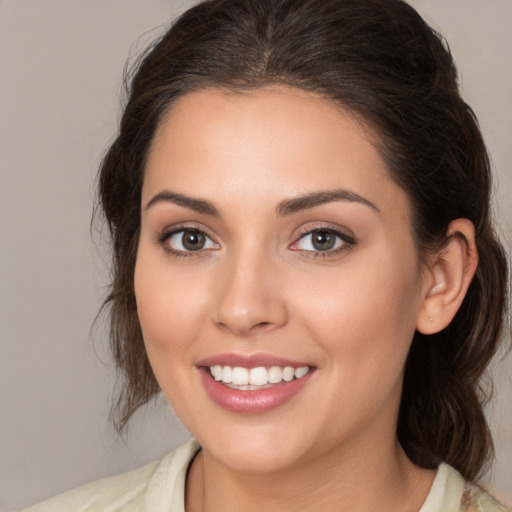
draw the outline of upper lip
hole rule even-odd
[[[253,368],[258,367],[268,367],[277,366],[284,367],[288,366],[296,368],[307,366],[312,366],[307,363],[295,361],[279,357],[274,355],[262,353],[248,354],[226,353],[215,355],[202,359],[195,364],[199,367],[216,366],[214,365],[237,367]]]

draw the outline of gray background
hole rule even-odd
[[[162,400],[138,413],[126,442],[117,439],[107,420],[115,377],[107,350],[105,332],[101,322],[91,337],[88,332],[105,291],[107,251],[101,243],[91,244],[89,225],[94,189],[94,179],[99,159],[116,130],[122,71],[127,56],[134,55],[162,30],[162,26],[192,1],[164,0],[0,0],[0,406],[0,512],[15,510],[88,481],[125,471],[155,459],[187,439],[187,435]],[[512,0],[415,0],[411,2],[435,28],[446,34],[461,71],[464,95],[478,115],[490,149],[497,176],[497,212],[510,248],[512,217],[512,143],[512,61]],[[492,491],[512,505],[512,363],[510,355],[499,369],[495,399],[488,411],[497,443],[497,463],[485,480]]]

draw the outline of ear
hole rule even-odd
[[[465,296],[478,265],[478,255],[475,240],[475,232],[473,224],[467,219],[458,219],[451,222],[447,231],[448,240],[441,250],[430,256],[425,273],[422,306],[419,311],[416,328],[420,332],[424,334],[433,334],[439,332],[449,325],[457,312]]]

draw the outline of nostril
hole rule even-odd
[[[265,331],[270,329],[271,327],[272,329],[272,323],[270,322],[264,321],[266,322],[261,322],[254,325],[254,326],[250,329],[254,331],[257,330]]]
[[[265,333],[271,330],[276,326],[271,322],[266,321],[264,322],[259,322],[249,325],[241,323],[229,322],[219,322],[218,326],[222,328],[230,331],[240,336],[247,336],[253,335],[259,333]]]

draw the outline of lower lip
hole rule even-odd
[[[282,382],[266,389],[256,390],[239,390],[230,388],[213,379],[206,368],[200,367],[200,372],[204,386],[211,399],[220,406],[229,411],[239,413],[262,413],[278,407],[284,404],[301,391],[309,379],[313,372],[312,368],[304,377],[287,382]]]

